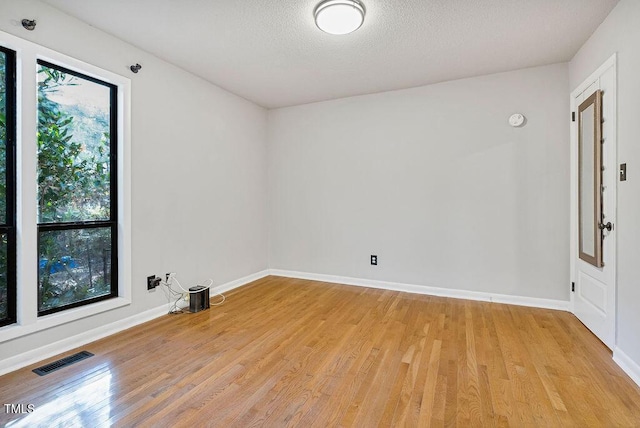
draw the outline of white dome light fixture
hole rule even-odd
[[[363,24],[365,13],[364,5],[359,0],[325,0],[315,8],[314,13],[316,24],[321,30],[327,33],[337,35],[341,35],[350,33],[358,29]]]

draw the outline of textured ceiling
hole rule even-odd
[[[43,0],[59,9],[230,91],[267,108],[272,108],[422,85],[449,80],[570,60],[619,0],[363,0],[367,13],[364,25],[357,32],[343,36],[332,36],[317,29],[313,20],[313,10],[319,0]]]

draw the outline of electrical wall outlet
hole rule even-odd
[[[377,265],[378,263],[378,256],[376,255],[371,255],[371,265]]]
[[[152,290],[159,286],[161,282],[161,278],[154,275],[147,277],[147,288],[148,290]]]
[[[167,285],[171,285],[172,283],[172,279],[175,277],[176,273],[174,272],[167,272],[165,275],[165,284]]]

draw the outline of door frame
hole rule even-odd
[[[611,117],[606,120],[614,123],[611,127],[611,138],[605,143],[614,146],[610,148],[614,162],[614,187],[609,189],[612,193],[613,206],[608,208],[608,213],[615,221],[614,225],[616,233],[610,235],[605,239],[611,239],[611,249],[613,253],[612,262],[606,266],[611,269],[613,302],[612,306],[613,312],[611,321],[614,341],[610,344],[613,351],[617,343],[617,314],[618,310],[617,293],[617,233],[618,229],[617,218],[617,207],[618,203],[617,196],[618,179],[617,114],[617,54],[615,53],[570,93],[570,113],[578,114],[578,106],[575,100],[578,95],[583,92],[605,73],[608,69],[613,69],[614,80],[612,90],[604,96],[612,97],[614,108]],[[570,121],[570,237],[570,283],[577,284],[578,234],[578,190],[577,167],[578,153],[577,116],[575,122]],[[575,314],[575,293],[570,291],[570,311]]]

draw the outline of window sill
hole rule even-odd
[[[44,316],[38,318],[36,322],[27,325],[15,324],[10,325],[0,328],[0,343],[41,331],[64,324],[75,321],[104,312],[129,305],[131,301],[121,297],[116,298],[111,299],[64,311]]]

